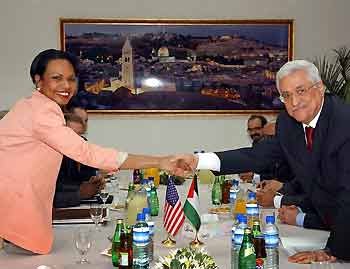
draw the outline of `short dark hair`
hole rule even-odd
[[[267,123],[267,120],[264,116],[260,115],[251,115],[248,120],[248,122],[255,119],[259,119],[262,125],[263,128]]]
[[[67,123],[68,122],[73,122],[80,123],[83,127],[84,125],[84,123],[82,119],[78,116],[74,114],[70,113],[66,113],[65,112],[64,117]]]
[[[67,60],[72,66],[76,75],[78,74],[78,63],[77,58],[73,55],[67,52],[59,50],[53,49],[48,49],[41,52],[36,56],[32,62],[30,69],[30,75],[33,82],[35,85],[35,75],[39,75],[41,77],[45,72],[48,64],[51,60],[62,59]]]

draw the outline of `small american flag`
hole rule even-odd
[[[184,223],[185,217],[177,191],[173,181],[173,177],[169,177],[166,193],[166,196],[164,210],[164,216],[163,220],[164,222],[164,226],[167,232],[173,236],[175,236]]]

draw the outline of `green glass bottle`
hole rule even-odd
[[[221,205],[222,197],[222,191],[219,177],[217,176],[216,175],[215,180],[212,189],[212,204],[215,205]]]
[[[262,234],[260,226],[260,222],[259,220],[255,220],[253,223],[252,234],[253,234],[253,238],[258,238],[256,237],[262,236]]]
[[[151,189],[150,198],[150,210],[151,216],[158,216],[159,212],[159,200],[157,194],[157,190],[155,186],[154,185]]]
[[[119,254],[120,246],[120,236],[124,225],[123,223],[123,219],[118,219],[116,223],[116,226],[113,238],[112,245],[112,262],[113,266],[118,268],[119,266],[119,260],[120,252]]]
[[[256,267],[256,258],[255,249],[252,241],[251,230],[247,227],[244,231],[243,241],[239,252],[239,269],[255,269]]]
[[[130,200],[134,198],[133,197],[135,192],[135,186],[132,182],[130,183],[129,184],[128,188],[128,192],[125,202],[125,207],[127,210]]]

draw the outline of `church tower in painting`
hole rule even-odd
[[[133,52],[131,44],[129,38],[127,38],[123,46],[122,51],[122,81],[125,87],[126,87],[133,91],[134,89],[134,79]]]

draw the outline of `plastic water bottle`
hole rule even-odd
[[[238,220],[239,218],[239,223],[238,225],[235,229],[232,241],[231,256],[231,269],[238,269],[239,252],[243,239],[244,233],[244,229],[248,227],[247,224],[247,219],[245,215],[237,214]]]
[[[145,220],[149,227],[149,242],[148,246],[149,262],[152,262],[154,257],[154,243],[153,239],[154,233],[154,225],[155,227],[154,221],[152,221],[150,213],[150,209],[148,208],[143,208],[143,213],[145,216]]]
[[[145,221],[145,215],[142,213],[138,213],[137,218],[137,222],[134,227],[133,230],[133,268],[136,269],[149,269],[149,256],[148,252],[149,238],[149,229],[148,225]]]
[[[279,243],[279,234],[278,229],[275,224],[275,217],[273,216],[266,216],[266,223],[264,231],[265,244],[266,250],[266,258],[265,269],[278,269],[279,267],[279,253],[278,249]]]
[[[254,221],[259,220],[259,210],[256,198],[256,193],[254,192],[248,192],[248,197],[246,205],[247,218],[248,224],[249,227],[253,227],[253,225]]]
[[[238,214],[237,213],[236,218],[233,223],[231,237],[231,269],[235,269],[235,258],[236,260],[235,251],[235,231],[241,221],[242,214]]]
[[[235,203],[237,196],[237,194],[239,190],[239,181],[234,179],[232,181],[232,185],[230,189],[229,199],[230,201],[230,207],[231,215],[235,220],[234,211]]]

